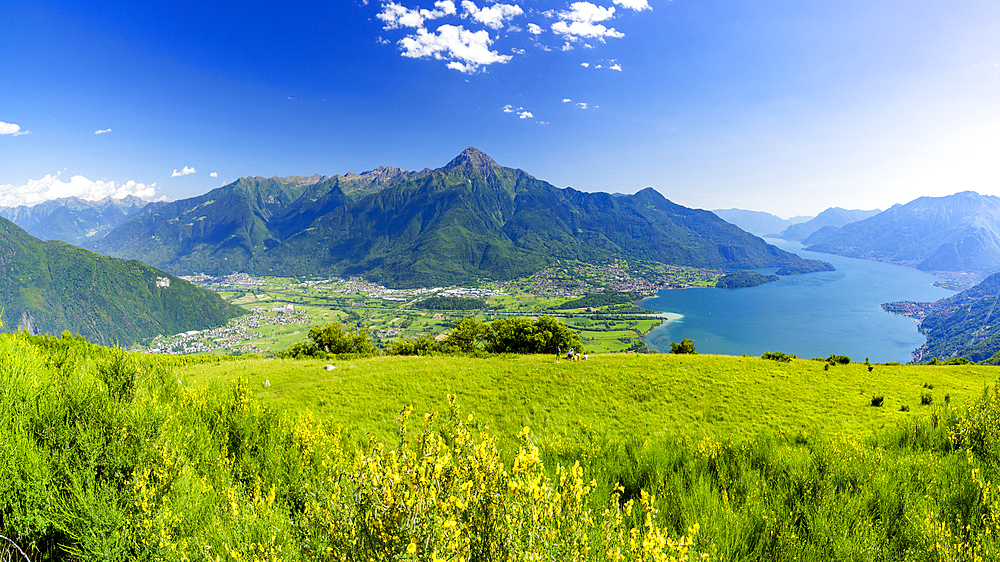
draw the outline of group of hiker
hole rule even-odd
[[[589,356],[586,352],[580,353],[576,352],[574,349],[570,348],[566,356],[566,360],[588,360]],[[561,347],[557,347],[557,356],[562,357],[561,351]]]

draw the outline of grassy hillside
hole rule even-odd
[[[1000,493],[995,485],[1000,464],[1000,392],[979,390],[996,372],[982,367],[904,367],[849,365],[823,369],[822,363],[705,356],[597,356],[585,362],[558,362],[552,357],[380,359],[336,361],[337,369],[327,372],[320,363],[248,359],[140,356],[66,339],[0,334],[0,526],[0,534],[20,544],[33,560],[347,560],[354,561],[703,560],[992,560],[1000,547]],[[929,391],[933,404],[899,413],[893,406]],[[881,384],[883,407],[873,407],[865,384]],[[457,404],[441,395],[457,391]]]
[[[656,354],[596,354],[587,361],[569,361],[551,356],[502,356],[485,359],[454,357],[383,357],[332,362],[336,370],[323,370],[328,361],[250,360],[205,367],[198,365],[177,368],[175,375],[186,384],[203,386],[211,382],[246,378],[264,404],[313,413],[343,426],[351,436],[363,439],[366,431],[385,436],[394,433],[397,410],[409,405],[419,412],[440,410],[446,394],[455,394],[461,404],[508,441],[525,425],[538,435],[549,439],[559,435],[601,437],[617,440],[629,437],[661,441],[680,436],[703,438],[750,437],[761,432],[869,435],[879,429],[926,414],[929,408],[920,406],[922,393],[930,393],[934,404],[944,404],[946,394],[954,405],[979,396],[985,386],[998,382],[995,368],[970,365],[954,367],[874,365],[870,374],[864,364],[837,365],[824,370],[825,362],[797,359],[788,364],[754,357]],[[885,397],[882,407],[870,406],[875,395]]]

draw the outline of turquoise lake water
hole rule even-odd
[[[665,290],[642,304],[645,308],[682,315],[679,319],[667,322],[646,336],[647,345],[661,351],[669,351],[671,342],[690,337],[700,353],[736,355],[760,355],[766,351],[780,351],[796,354],[799,358],[826,357],[832,354],[849,355],[853,360],[862,361],[868,356],[872,362],[912,361],[911,352],[926,342],[915,320],[883,312],[879,304],[894,301],[934,301],[955,293],[932,285],[938,278],[908,267],[804,251],[799,243],[767,239],[772,244],[805,258],[827,261],[838,269],[833,272],[822,272],[782,277],[779,281],[752,288],[729,290],[706,288]],[[759,270],[768,274],[774,270]]]

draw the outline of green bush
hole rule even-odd
[[[697,354],[693,340],[684,338],[681,343],[671,342],[671,353],[676,354]]]
[[[870,406],[875,407],[881,407],[883,404],[884,400],[884,396],[880,395],[876,395],[871,398]]]
[[[789,354],[784,352],[765,352],[761,357],[764,359],[777,361],[784,362],[788,362],[797,357],[793,354]]]
[[[402,355],[406,356],[421,355],[432,355],[446,353],[457,350],[455,348],[449,347],[429,336],[422,336],[415,338],[404,338],[393,342],[386,346],[385,351],[386,355]]]
[[[849,356],[843,355],[839,355],[831,354],[826,360],[828,364],[835,365],[845,365],[850,364],[851,360]]]

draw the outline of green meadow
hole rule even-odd
[[[901,366],[697,355],[592,354],[586,361],[519,355],[341,358],[302,360],[214,356],[151,356],[95,346],[67,334],[63,338],[2,334],[0,349],[0,534],[17,542],[33,560],[254,560],[437,561],[946,560],[990,561],[1000,553],[1000,401],[996,368],[972,365]]]
[[[747,438],[761,433],[812,434],[866,436],[890,425],[911,422],[947,401],[957,406],[977,397],[1000,376],[996,368],[980,366],[926,366],[874,365],[871,372],[861,363],[826,367],[826,361],[797,360],[787,363],[752,357],[656,354],[594,354],[586,361],[571,361],[550,356],[436,357],[387,356],[344,360],[290,360],[256,359],[208,365],[196,364],[175,368],[175,376],[185,384],[198,386],[246,379],[262,403],[301,412],[307,411],[344,427],[351,436],[395,433],[395,417],[401,408],[409,406],[419,413],[442,410],[447,394],[455,395],[461,407],[509,441],[524,425],[540,436],[605,436],[610,439],[636,438],[657,441],[683,436],[694,439]],[[881,407],[870,406],[873,395],[885,397]],[[930,406],[920,404],[924,393],[931,397]]]

